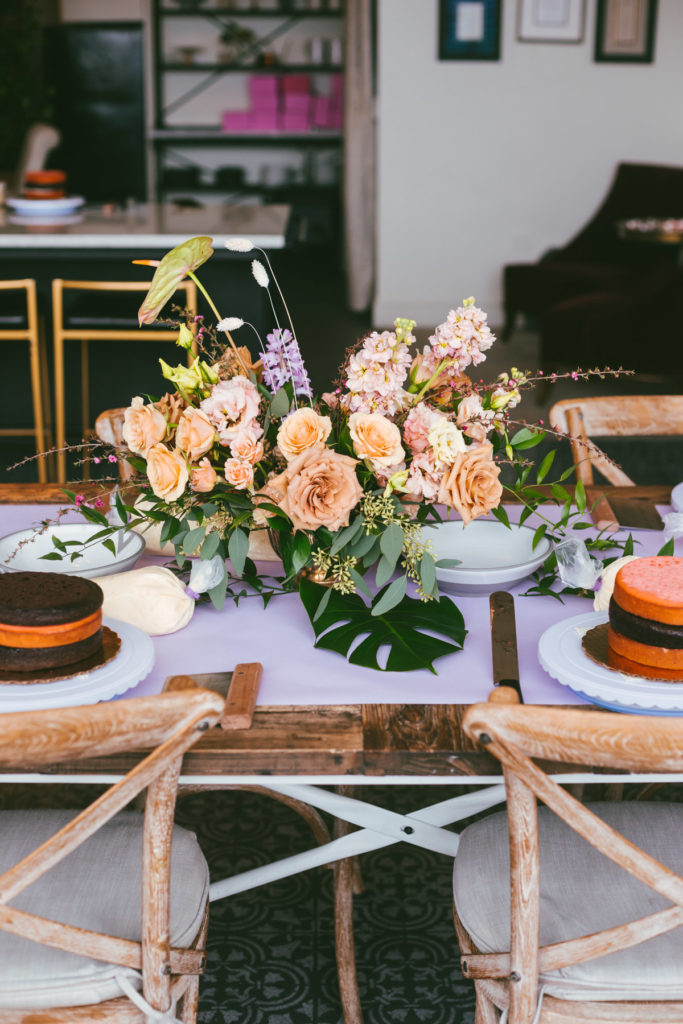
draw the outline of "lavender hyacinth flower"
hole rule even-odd
[[[295,393],[306,395],[312,401],[311,383],[305,368],[297,340],[288,329],[277,328],[266,336],[267,347],[262,356],[264,382],[271,391],[275,392],[289,381],[293,384]]]

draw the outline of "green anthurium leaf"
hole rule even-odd
[[[139,325],[155,322],[160,311],[173,295],[177,287],[189,272],[193,272],[205,262],[213,254],[212,239],[206,236],[199,236],[188,240],[170,251],[164,256],[156,270],[149,290],[138,312]]]
[[[293,534],[285,533],[280,534],[281,555],[288,580],[293,577],[306,565],[311,553],[311,543],[307,534],[301,531],[297,531]]]
[[[334,651],[346,657],[353,664],[376,670],[397,671],[412,671],[426,668],[435,673],[433,663],[435,659],[462,649],[466,633],[463,617],[456,605],[448,597],[426,603],[406,596],[392,607],[373,616],[372,612],[380,607],[387,593],[398,581],[381,591],[369,607],[358,594],[343,594],[332,590],[323,612],[316,617],[324,588],[305,578],[300,581],[299,593],[315,633],[317,647]],[[378,660],[379,651],[388,647],[388,656],[384,670]]]

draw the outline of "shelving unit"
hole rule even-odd
[[[336,76],[343,74],[343,62],[302,60],[301,48],[312,30],[317,38],[342,39],[344,9],[234,9],[217,5],[171,6],[168,0],[153,0],[153,49],[155,96],[154,127],[148,137],[154,153],[155,190],[158,199],[201,196],[203,201],[229,199],[248,202],[283,201],[296,205],[314,208],[318,235],[327,219],[330,232],[337,228],[343,129],[312,127],[305,131],[227,131],[220,127],[222,112],[238,113],[244,106],[250,75],[275,76],[285,89],[285,75],[310,76],[316,91],[324,96]],[[226,63],[216,56],[221,33],[231,22],[251,27],[257,38],[233,59]],[[234,187],[212,181],[215,171],[233,171]],[[180,60],[176,53],[183,48],[198,53],[209,51],[203,60]],[[291,39],[296,59],[284,60],[283,40]],[[222,168],[216,158],[218,149],[230,154],[230,167]],[[179,183],[184,168],[187,184]],[[187,45],[200,39],[202,46]]]

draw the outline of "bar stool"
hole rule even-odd
[[[45,345],[41,344],[40,325],[37,306],[36,283],[34,279],[0,280],[0,293],[24,292],[16,305],[0,306],[0,341],[29,341],[30,372],[33,415],[33,428],[0,428],[0,436],[34,436],[37,453],[43,452],[49,442],[49,425],[50,415]],[[37,459],[38,482],[47,482],[47,465],[45,459]]]
[[[118,296],[119,301],[130,293],[147,293],[150,282],[92,281],[52,279],[52,296],[54,356],[56,437],[58,479],[66,480],[66,451],[64,345],[65,340],[80,340],[82,431],[83,438],[92,432],[89,420],[89,355],[88,342],[93,341],[175,341],[178,328],[171,328],[161,321],[148,329],[139,327],[134,308],[118,309],[107,309],[106,298]],[[64,316],[64,294],[67,290],[84,292],[87,296],[96,293],[106,293],[94,308],[87,303]],[[191,281],[183,281],[176,291],[185,293],[185,306],[192,316],[196,314],[197,304],[196,285]],[[189,365],[197,352],[194,345],[187,355]]]

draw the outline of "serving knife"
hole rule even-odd
[[[495,591],[490,596],[490,604],[493,680],[496,688],[489,699],[495,702],[524,702],[519,681],[514,597],[507,591]]]

